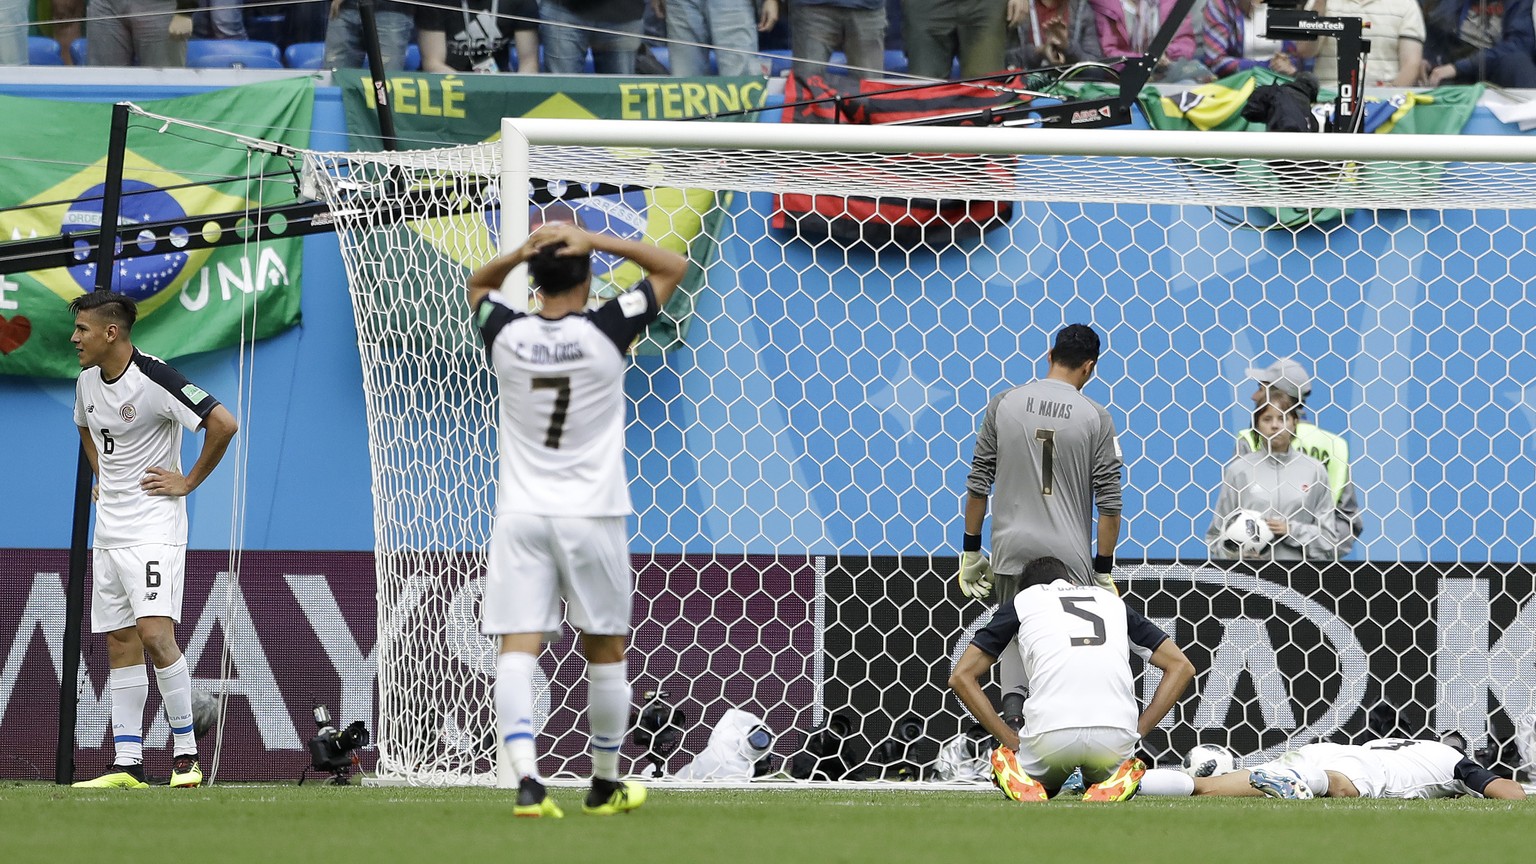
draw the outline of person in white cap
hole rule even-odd
[[[1340,557],[1348,554],[1363,529],[1359,497],[1350,475],[1348,444],[1343,437],[1321,429],[1313,423],[1298,419],[1292,446],[1320,462],[1326,471],[1334,505],[1332,516],[1334,536],[1339,538],[1335,553]],[[1299,362],[1291,358],[1281,358],[1266,368],[1249,368],[1246,375],[1260,384],[1250,397],[1257,407],[1270,401],[1295,402],[1302,411],[1297,417],[1303,419],[1306,400],[1312,388],[1310,375]],[[1263,450],[1263,443],[1255,429],[1249,428],[1238,434],[1237,451],[1239,455]]]

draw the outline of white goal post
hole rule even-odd
[[[627,387],[637,600],[631,667],[637,712],[655,690],[682,713],[677,751],[660,760],[671,775],[705,750],[724,711],[738,707],[761,717],[774,736],[772,772],[818,770],[813,779],[963,782],[967,775],[938,750],[968,725],[944,686],[954,655],[991,611],[953,588],[960,508],[976,425],[990,395],[1036,376],[1054,330],[1082,320],[1106,337],[1106,354],[1087,394],[1110,408],[1125,452],[1126,515],[1118,575],[1130,601],[1177,637],[1201,671],[1197,688],[1144,744],[1148,755],[1166,762],[1197,742],[1225,744],[1253,760],[1311,740],[1461,730],[1477,745],[1500,744],[1536,701],[1519,676],[1536,658],[1532,562],[1536,557],[1536,437],[1536,147],[1525,137],[1258,134],[505,119],[500,142],[450,150],[308,155],[308,167],[336,214],[355,304],[368,405],[379,577],[380,776],[415,783],[493,783],[496,747],[489,687],[495,649],[476,632],[479,577],[493,513],[495,390],[461,297],[467,270],[521,241],[533,219],[567,219],[686,250],[697,267],[665,325],[637,347]],[[1236,570],[1208,564],[1205,536],[1223,467],[1251,416],[1249,368],[1297,357],[1314,378],[1306,416],[1345,444],[1365,530],[1341,563]],[[540,768],[558,780],[587,771],[579,663],[569,635],[542,658]],[[596,303],[639,275],[599,261]],[[848,747],[828,755],[805,739],[835,724]],[[645,747],[626,741],[624,765],[649,774]]]

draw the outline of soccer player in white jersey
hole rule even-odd
[[[1265,765],[1205,778],[1193,778],[1168,768],[1148,771],[1143,783],[1144,795],[1202,795],[1222,797],[1268,797],[1288,799],[1307,799],[1324,796],[1399,799],[1422,799],[1470,796],[1521,801],[1527,796],[1519,782],[1499,777],[1458,750],[1435,740],[1381,739],[1356,746],[1322,742],[1305,745]]]
[[[995,585],[997,603],[1009,603],[1018,589],[1018,575],[1027,562],[1048,555],[1067,564],[1072,581],[1115,589],[1112,574],[1121,521],[1122,493],[1122,459],[1114,424],[1105,408],[1081,393],[1095,372],[1101,353],[1101,339],[1088,325],[1074,324],[1062,328],[1055,336],[1046,377],[999,393],[989,402],[977,435],[963,512],[964,529],[959,580],[964,595],[981,599]],[[1004,718],[1017,725],[1028,685],[1011,652],[1006,652],[1000,666]],[[981,551],[981,533],[991,500],[993,509],[990,562]],[[1097,509],[1097,538],[1092,537]]]
[[[93,550],[92,629],[106,634],[110,672],[108,676],[115,754],[113,765],[100,777],[74,784],[82,787],[145,788],[141,732],[149,684],[143,660],[148,652],[173,735],[172,787],[197,787],[202,781],[193,729],[191,676],[174,636],[182,606],[187,530],[186,496],[199,486],[217,466],[238,428],[233,415],[216,400],[163,361],[138,351],[131,342],[137,307],[130,297],[111,292],[92,292],[76,298],[69,306],[76,317],[72,337],[82,370],[77,382],[74,416],[95,480],[96,507]],[[185,475],[181,471],[182,429],[205,431],[199,456]]]
[[[545,224],[515,250],[478,269],[468,280],[468,299],[499,386],[499,472],[496,511],[482,602],[482,632],[501,638],[494,693],[501,742],[520,779],[515,816],[560,818],[563,814],[539,779],[532,725],[534,671],[543,642],[560,631],[562,597],[587,661],[588,718],[593,779],[582,810],[601,816],[631,810],[645,802],[645,787],[618,779],[618,758],[632,700],[624,657],[632,606],[632,583],[626,546],[626,518],[632,511],[624,464],[624,377],[629,346],[657,316],[686,273],[687,259],[652,245],[588,232],[568,224]],[[627,258],[647,271],[647,279],[595,309],[588,310],[591,253],[595,250]],[[504,279],[524,262],[542,306],[532,315],[499,292]]]
[[[1151,731],[1172,708],[1194,678],[1194,667],[1174,642],[1146,618],[1128,607],[1114,592],[1098,586],[1074,584],[1070,569],[1058,559],[1044,556],[1023,567],[1023,588],[1011,602],[1002,604],[989,623],[977,633],[959,661],[948,682],[972,714],[1001,744],[992,755],[993,779],[1009,798],[1021,802],[1043,801],[1055,794],[1074,771],[1081,769],[1088,801],[1123,801],[1134,795],[1145,766],[1133,755],[1141,737]],[[977,681],[1006,649],[1018,651],[1030,684],[1030,694],[1023,707],[1025,724],[1017,732],[1002,720]],[[1138,712],[1129,657],[1132,651],[1164,673],[1146,709]]]

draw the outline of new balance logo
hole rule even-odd
[[[146,592],[144,598],[147,601],[152,601],[157,598],[158,592]]]

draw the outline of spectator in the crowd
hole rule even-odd
[[[1151,46],[1167,15],[1173,10],[1178,0],[1089,0],[1095,14],[1101,49],[1107,58],[1143,56]],[[1187,17],[1178,26],[1172,39],[1157,63],[1151,81],[1202,81],[1210,79],[1210,73],[1195,58],[1195,41],[1192,21]]]
[[[1087,0],[1009,0],[1007,24],[1017,32],[1019,47],[1017,55],[1010,49],[1007,66],[1027,69],[1069,64],[1102,59],[1095,16]]]
[[[1249,369],[1247,375],[1259,384],[1250,397],[1255,406],[1261,408],[1268,403],[1295,404],[1294,448],[1317,460],[1325,470],[1333,507],[1328,516],[1338,555],[1346,555],[1362,532],[1363,526],[1359,496],[1352,481],[1349,448],[1345,439],[1305,420],[1305,404],[1312,391],[1311,379],[1305,368],[1294,359],[1284,358],[1263,369]],[[1262,437],[1251,428],[1238,435],[1237,450],[1238,455],[1264,450]]]
[[[299,0],[291,5],[283,7],[284,20],[280,29],[281,35],[280,42],[284,44],[325,42],[330,25],[332,0]]]
[[[363,27],[357,0],[331,0],[330,18],[325,37],[325,54],[323,64],[325,68],[368,68],[368,62]],[[414,7],[401,3],[380,0],[375,5],[375,25],[378,36],[381,62],[386,71],[400,71],[404,69],[405,55],[414,25]]]
[[[194,17],[194,37],[202,39],[244,40],[249,39],[245,24],[243,0],[200,0],[201,11]]]
[[[94,66],[184,67],[186,63],[186,42],[191,33],[197,0],[88,0],[86,14],[89,24],[86,30],[88,64]]]
[[[27,65],[29,60],[29,50],[27,42],[30,10],[29,0],[0,0],[0,65]]]
[[[1279,560],[1328,560],[1337,556],[1337,538],[1329,514],[1333,508],[1325,470],[1319,462],[1292,446],[1297,427],[1300,404],[1280,394],[1255,409],[1251,431],[1261,441],[1259,450],[1238,453],[1223,467],[1223,477],[1206,537],[1212,556],[1228,560],[1240,555],[1223,537],[1234,515],[1244,510],[1255,511],[1262,516],[1273,538],[1263,551],[1240,556]]]
[[[1299,70],[1297,46],[1292,42],[1268,39],[1264,36],[1268,6],[1260,0],[1208,0],[1203,12],[1203,25],[1198,44],[1198,57],[1216,77],[1223,77],[1258,66],[1264,66],[1281,75],[1292,76]]]
[[[1388,87],[1412,87],[1421,77],[1425,23],[1417,0],[1317,0],[1315,10],[1329,17],[1359,17],[1369,25],[1362,34],[1370,42],[1370,50],[1362,59],[1365,67],[1362,79],[1367,86]],[[1337,39],[1325,37],[1319,40],[1318,54],[1314,69],[1321,85],[1327,89],[1339,85]]]
[[[595,72],[599,74],[633,75],[635,71],[636,56],[641,44],[646,0],[541,0],[540,11],[543,23],[539,29],[547,71],[554,74],[580,74],[583,70],[588,49],[592,52]]]
[[[758,33],[772,29],[780,14],[779,0],[650,0],[657,15],[665,19],[668,40],[672,75],[691,77],[711,74],[708,63],[708,49],[698,45],[714,45],[719,76],[740,76],[762,74],[762,61],[753,52],[758,51]]]
[[[843,50],[852,76],[859,78],[871,77],[863,69],[884,69],[884,46],[887,16],[884,0],[789,0],[791,51],[794,57],[793,74],[801,78],[825,73],[824,64],[835,50]]]
[[[1470,50],[1462,34],[1462,29],[1472,10],[1472,0],[1420,0],[1420,7],[1426,30],[1423,53],[1425,62],[1431,67],[1453,62],[1469,54]]]
[[[53,36],[59,45],[64,65],[75,65],[71,49],[74,42],[82,36],[83,28],[80,22],[85,13],[85,0],[53,0],[52,4]]]
[[[539,70],[539,10],[535,0],[465,0],[460,9],[424,8],[419,12],[418,39],[423,71],[437,73],[514,71],[525,74],[536,74]],[[516,48],[516,66],[514,70],[509,53],[509,45]]]
[[[944,79],[950,76],[954,60],[959,58],[961,78],[977,78],[1004,70],[1007,35],[1008,0],[902,0],[905,48],[908,56],[910,74],[930,78]]]
[[[1510,88],[1536,88],[1536,19],[1533,15],[1533,0],[1511,0],[1505,4],[1500,40],[1492,45],[1472,55],[1456,61],[1435,66],[1428,74],[1425,84],[1432,87],[1449,82],[1473,83],[1483,81]]]

